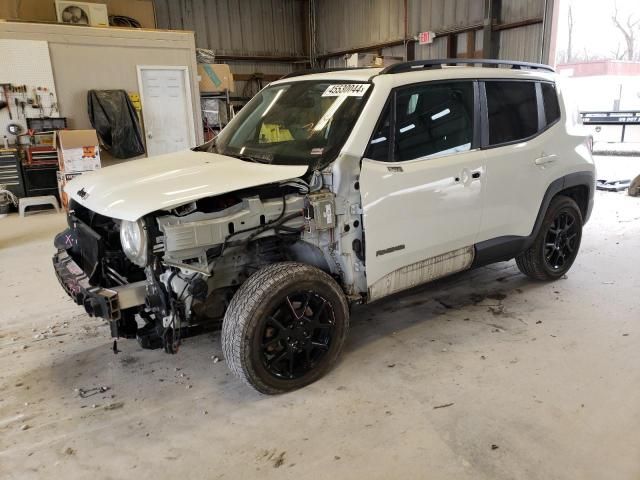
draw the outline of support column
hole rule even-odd
[[[483,40],[483,57],[487,59],[497,59],[499,52],[499,33],[495,32],[493,28],[494,23],[499,23],[501,19],[501,14],[502,0],[484,0],[484,13]]]

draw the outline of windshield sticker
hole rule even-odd
[[[335,84],[331,85],[326,89],[322,95],[322,97],[351,96],[358,97],[362,97],[366,92],[371,84],[358,83],[360,84]]]
[[[324,148],[313,148],[310,153],[312,155],[322,155],[323,153]]]

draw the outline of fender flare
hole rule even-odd
[[[588,190],[588,203],[583,221],[586,223],[592,211],[595,188],[595,174],[591,171],[581,171],[566,175],[555,180],[548,186],[541,202],[535,222],[530,235],[524,236],[509,235],[486,240],[475,245],[475,255],[472,268],[512,259],[530,247],[534,242],[539,232],[546,213],[553,198],[562,191],[575,186],[585,186]]]
[[[527,238],[528,240],[525,249],[529,247],[534,241],[541,227],[544,218],[552,200],[558,193],[569,188],[577,186],[583,186],[587,188],[588,192],[588,203],[586,213],[583,219],[583,223],[586,224],[591,214],[595,188],[595,174],[591,171],[581,171],[572,173],[559,178],[552,182],[546,190],[531,233]]]

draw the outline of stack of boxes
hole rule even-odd
[[[59,171],[57,172],[58,186],[61,202],[66,211],[68,208],[69,198],[63,190],[68,181],[82,174],[90,171],[94,171],[101,168],[100,153],[97,135],[95,130],[59,130],[56,136],[56,148],[58,153]]]
[[[229,67],[227,64],[198,64],[197,69],[199,80],[199,88],[201,93],[221,93],[227,90],[230,92],[235,92],[234,79]]]

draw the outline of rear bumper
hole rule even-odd
[[[117,321],[121,319],[121,312],[126,309],[144,305],[146,293],[146,282],[142,281],[111,288],[95,287],[90,285],[88,277],[65,250],[60,250],[52,257],[54,269],[59,282],[63,288],[76,304],[83,306],[90,316],[101,317],[111,321]]]

